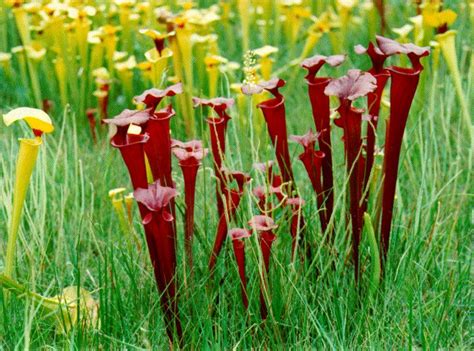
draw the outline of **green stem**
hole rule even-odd
[[[372,265],[369,286],[369,290],[368,297],[369,301],[371,300],[380,285],[381,271],[380,259],[379,250],[376,239],[374,230],[371,219],[368,213],[364,213],[364,225],[369,243],[370,248]]]
[[[43,307],[52,311],[56,310],[59,304],[57,300],[50,298],[45,297],[37,293],[31,291],[23,285],[19,283],[13,279],[9,277],[4,274],[0,274],[0,286],[13,293],[18,296],[22,296],[23,295],[37,303],[42,305]]]

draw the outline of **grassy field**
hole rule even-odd
[[[473,347],[469,311],[472,307],[472,257],[473,193],[470,153],[472,148],[447,68],[442,57],[437,71],[432,69],[432,60],[424,59],[425,70],[412,107],[403,143],[388,264],[382,285],[373,298],[367,296],[367,279],[371,260],[368,241],[364,236],[361,245],[361,269],[363,275],[359,292],[355,289],[346,221],[346,179],[341,129],[333,127],[336,190],[335,243],[333,250],[324,244],[321,235],[315,197],[303,167],[297,158],[301,147],[290,144],[298,191],[305,200],[304,215],[308,225],[307,237],[314,253],[312,262],[291,262],[289,229],[283,211],[276,220],[279,225],[269,275],[271,307],[268,319],[262,323],[259,314],[258,240],[254,235],[249,242],[248,259],[250,308],[247,314],[242,308],[238,274],[230,243],[226,243],[214,280],[210,279],[207,264],[217,224],[212,158],[205,159],[198,175],[194,253],[195,270],[192,278],[184,270],[183,230],[184,196],[177,197],[179,304],[186,348],[207,349],[393,349],[469,349]],[[158,295],[138,213],[135,207],[134,229],[140,236],[142,250],[129,248],[107,194],[110,189],[124,187],[131,191],[129,178],[118,151],[109,146],[106,127],[99,128],[99,142],[92,143],[86,118],[79,114],[86,106],[61,107],[46,68],[41,71],[41,86],[45,96],[56,101],[51,116],[57,130],[47,136],[34,171],[24,209],[17,250],[16,281],[45,296],[57,295],[64,287],[80,285],[91,292],[100,305],[100,330],[88,330],[77,326],[65,335],[56,332],[51,320],[41,317],[41,308],[23,296],[9,295],[0,288],[0,349],[163,349],[168,345]],[[227,140],[226,166],[255,175],[251,187],[262,181],[252,169],[252,163],[274,158],[273,150],[261,116],[253,106],[246,114],[232,109]],[[280,48],[274,67],[288,83],[281,91],[286,96],[288,134],[302,134],[314,127],[302,69],[284,67],[298,55],[288,49],[283,38],[275,36],[270,44]],[[0,252],[5,252],[6,236],[12,205],[18,138],[29,134],[27,127],[0,128]],[[445,6],[459,13],[453,28],[459,31],[457,38],[458,58],[466,99],[472,97],[473,60],[470,39],[471,23],[468,6],[462,1],[446,1]],[[0,69],[0,108],[4,113],[15,107],[33,105],[29,88],[21,84],[14,66],[14,77],[9,78]],[[352,26],[343,48],[349,59],[342,67],[324,71],[332,76],[341,76],[351,67],[368,69],[369,61],[354,54],[352,45],[369,42],[367,26],[360,24]],[[390,0],[389,28],[402,27],[415,12],[414,6]],[[229,60],[243,62],[240,35],[229,43],[223,34],[218,39],[219,49]],[[255,212],[254,201],[247,191],[232,227],[243,226]],[[112,117],[128,105],[116,89],[111,92],[110,113]],[[198,109],[196,113],[197,137],[209,145],[203,112]],[[179,113],[173,120],[172,135],[181,140],[186,139]],[[326,35],[311,53],[335,54]],[[173,159],[173,175],[180,193],[184,192],[181,170]],[[252,31],[250,41],[252,49],[265,45],[258,33]],[[232,96],[228,82],[222,78],[218,89],[221,96]],[[19,36],[13,31],[8,31],[8,48],[19,45]],[[134,93],[139,94],[146,86],[135,76]],[[137,56],[144,54],[141,40],[132,48]],[[384,123],[380,123],[378,144],[383,145]],[[299,39],[293,51],[299,52],[305,41]],[[88,102],[94,101],[91,90],[85,95]],[[204,89],[195,81],[197,95]],[[14,21],[9,17],[8,28],[14,28]],[[217,24],[216,32],[223,33],[224,29]],[[388,116],[388,108],[384,107],[383,116]],[[373,215],[373,202],[368,211]]]

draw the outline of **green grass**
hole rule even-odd
[[[315,254],[313,262],[290,262],[290,230],[279,212],[277,236],[270,271],[271,311],[265,324],[260,321],[258,302],[259,287],[257,237],[249,240],[248,261],[250,306],[248,316],[243,312],[236,266],[229,241],[219,258],[215,281],[210,281],[207,265],[217,223],[211,157],[206,159],[199,175],[196,200],[195,273],[186,290],[183,284],[183,249],[182,245],[184,197],[177,198],[178,209],[180,308],[186,347],[202,349],[288,349],[346,349],[437,348],[468,349],[473,348],[468,311],[472,308],[471,290],[473,189],[468,151],[472,146],[467,138],[452,84],[442,59],[436,82],[428,60],[410,116],[402,150],[389,261],[383,283],[372,299],[367,298],[370,265],[369,242],[365,237],[361,244],[361,266],[363,274],[360,295],[355,292],[345,219],[345,170],[339,129],[334,127],[336,194],[336,257],[322,242],[314,195],[298,158],[299,147],[291,145],[299,193],[308,201],[303,211],[310,228],[306,234]],[[87,331],[77,327],[67,335],[56,334],[50,322],[41,318],[38,307],[20,297],[10,296],[8,302],[0,288],[0,349],[26,348],[117,349],[166,348],[167,341],[157,292],[147,252],[129,251],[107,195],[109,189],[124,186],[130,188],[130,183],[119,153],[107,144],[106,130],[102,130],[99,145],[92,144],[84,118],[67,109],[62,114],[59,107],[54,113],[56,132],[47,136],[34,172],[24,211],[18,246],[16,279],[35,291],[48,296],[56,295],[66,286],[79,285],[93,292],[100,303],[100,331]],[[261,117],[255,113],[237,116],[234,110],[228,137],[227,163],[230,168],[249,171],[253,162],[273,158],[271,145],[265,132],[243,127],[240,119]],[[11,205],[18,137],[27,136],[28,130],[17,127],[0,130],[0,252],[4,252]],[[282,91],[287,97],[287,115],[290,134],[303,134],[313,124],[302,71]],[[367,68],[367,61],[352,54],[351,44],[368,42],[367,35],[362,30],[350,38],[347,47],[349,62],[328,74],[340,75],[350,67]],[[472,77],[472,53],[468,38],[460,34],[458,41],[462,77]],[[18,88],[0,91],[2,110],[28,103],[26,90]],[[233,226],[243,226],[256,211],[248,191]],[[401,10],[389,22],[394,27],[402,26],[406,20]],[[183,186],[180,169],[173,160],[177,188],[182,194]],[[456,22],[462,32],[470,29],[467,13]],[[318,45],[318,53],[332,53],[326,38]],[[291,60],[281,48],[276,69]],[[143,231],[136,211],[134,227],[140,235],[144,249]],[[174,137],[183,138],[177,114],[173,131]],[[466,97],[472,96],[471,80],[464,78]],[[200,125],[198,131],[207,144],[207,127]],[[117,113],[124,105],[114,102],[110,109]],[[233,60],[241,61],[237,48],[231,51]],[[255,136],[252,148],[247,141],[251,133]],[[221,50],[226,53],[228,43],[221,41]],[[199,110],[195,116],[200,122],[204,119]],[[381,122],[379,132],[382,137],[385,125]],[[257,175],[251,186],[261,182]]]

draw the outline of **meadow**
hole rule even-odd
[[[16,242],[13,273],[5,275],[7,244],[11,227],[20,138],[31,137],[31,128],[24,122],[0,127],[0,288],[0,349],[340,349],[472,349],[472,230],[474,217],[472,175],[472,118],[471,114],[473,63],[471,37],[474,7],[469,1],[424,1],[385,1],[384,34],[376,1],[242,1],[66,1],[60,2],[7,0],[0,5],[0,111],[3,115],[20,106],[47,110],[55,131],[41,135],[43,142],[29,183]],[[355,280],[351,216],[351,181],[342,129],[335,125],[340,100],[331,96],[331,128],[334,186],[334,209],[327,230],[321,230],[321,208],[302,162],[297,158],[303,147],[289,141],[289,154],[295,182],[284,199],[295,196],[306,200],[297,218],[304,217],[304,228],[296,230],[299,242],[292,256],[292,208],[273,195],[273,209],[268,213],[276,224],[268,274],[262,266],[261,233],[254,227],[245,240],[248,309],[242,303],[241,282],[231,239],[226,239],[213,271],[208,266],[219,220],[216,204],[216,183],[220,180],[212,150],[203,158],[196,180],[192,271],[187,260],[184,240],[186,208],[183,173],[175,155],[172,159],[172,177],[178,194],[175,199],[176,264],[175,281],[183,337],[174,328],[168,338],[165,314],[155,276],[138,206],[123,197],[134,190],[120,152],[109,143],[115,129],[101,120],[119,115],[124,109],[144,109],[133,97],[150,88],[162,89],[182,81],[183,93],[165,98],[159,109],[171,103],[177,114],[171,120],[171,137],[180,141],[201,140],[205,148],[212,149],[207,117],[217,115],[210,107],[193,105],[191,97],[208,98],[223,97],[236,99],[229,112],[224,168],[248,173],[253,179],[246,183],[235,217],[228,218],[228,228],[249,228],[248,221],[260,212],[254,188],[271,183],[253,164],[275,159],[274,172],[279,168],[264,116],[256,105],[271,95],[242,93],[242,84],[256,86],[263,80],[279,77],[287,82],[279,91],[285,98],[287,135],[302,135],[315,127],[305,77],[307,73],[300,65],[303,59],[316,55],[347,55],[342,65],[322,67],[320,76],[339,78],[353,68],[369,71],[371,59],[354,51],[354,45],[374,43],[376,34],[402,42],[430,48],[430,54],[420,60],[423,66],[402,141],[389,248],[382,272],[378,257],[382,255],[379,224],[386,127],[391,108],[389,83],[382,98],[367,213],[374,224],[376,243],[372,242],[366,221],[363,227],[358,253],[359,269]],[[63,288],[77,293],[86,289],[88,305],[68,309]],[[405,54],[387,58],[390,65],[410,66],[410,60]],[[453,47],[443,47],[442,36],[448,30],[457,30]],[[260,294],[262,289],[269,315],[262,319]],[[368,110],[366,98],[360,97],[354,105]],[[127,189],[111,198],[108,192],[119,187]],[[163,37],[147,32],[142,29],[159,30]]]

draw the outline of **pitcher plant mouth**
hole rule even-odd
[[[310,86],[314,86],[315,87],[323,85],[330,82],[332,78],[328,77],[314,77],[314,79],[312,80],[307,80],[307,84]]]
[[[401,67],[397,66],[392,66],[387,68],[387,70],[391,73],[396,73],[400,75],[409,76],[418,75],[421,73],[422,69],[410,68]]]
[[[284,105],[285,101],[284,97],[276,97],[262,102],[257,105],[257,107],[264,109],[270,109],[279,107],[282,105]]]
[[[17,140],[21,143],[27,144],[28,146],[37,147],[41,145],[42,145],[43,141],[42,141],[41,137],[36,137],[32,139],[30,138],[20,138]]]
[[[227,123],[226,119],[219,117],[210,117],[206,118],[206,123],[207,121],[210,125],[214,125],[214,126],[218,125],[225,124]]]
[[[344,55],[334,55],[330,56],[316,55],[302,61],[301,67],[309,71],[305,77],[307,83],[313,83],[318,80],[317,74],[322,67],[327,64],[333,67],[336,67],[342,64],[345,60],[346,56]]]
[[[150,138],[149,134],[131,135],[128,134],[124,137],[120,135],[117,134],[111,138],[111,145],[116,148],[121,148],[138,144],[144,144],[148,142]]]
[[[146,90],[140,95],[136,96],[134,99],[135,102],[145,104],[147,108],[154,112],[162,100],[166,97],[170,97],[184,93],[183,92],[183,87],[182,83],[177,83],[166,88],[162,90],[154,88]]]
[[[170,104],[168,107],[162,110],[157,111],[152,114],[150,119],[153,120],[161,120],[161,121],[170,119],[176,115],[176,113],[172,108]]]

